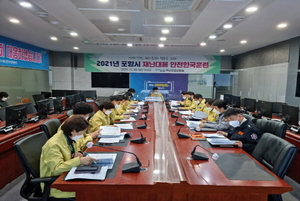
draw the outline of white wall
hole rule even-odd
[[[248,68],[239,70],[235,70],[233,74],[232,72],[233,78],[233,94],[238,96],[260,100],[275,102],[286,102],[286,92],[288,69],[288,63],[282,63],[280,64],[276,64],[265,66]]]

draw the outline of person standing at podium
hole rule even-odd
[[[157,87],[153,87],[152,92],[150,92],[149,96],[152,97],[161,97],[162,101],[164,101],[164,99],[163,95],[159,92],[158,93],[158,88]]]
[[[115,106],[112,102],[108,101],[105,101],[100,104],[99,109],[93,116],[89,121],[90,125],[91,125],[89,129],[89,133],[92,133],[100,129],[100,126],[108,126],[112,124],[111,120],[110,115]]]
[[[4,92],[0,92],[0,107],[6,107],[10,105],[7,103],[8,95],[9,97],[8,93]]]

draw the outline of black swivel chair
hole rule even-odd
[[[73,116],[73,109],[68,111],[67,112],[66,114],[69,118],[72,114]]]
[[[242,114],[243,116],[244,117],[251,122],[254,122],[254,118],[255,119],[252,115],[246,114]]]
[[[284,139],[287,128],[286,124],[283,123],[278,121],[273,120],[261,119],[255,119],[254,122],[260,130],[262,134],[265,133],[271,133],[283,139]]]
[[[283,179],[286,173],[288,168],[292,161],[297,151],[297,147],[295,146],[283,139],[270,133],[264,133],[252,153],[252,156],[261,163],[282,179]],[[281,195],[270,195],[268,200],[277,201],[282,201],[282,199]]]
[[[40,125],[40,127],[41,131],[45,131],[44,132],[48,138],[49,139],[55,134],[56,134],[59,127],[60,127],[61,123],[59,119],[52,119],[50,120],[49,120]]]

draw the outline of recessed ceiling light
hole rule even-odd
[[[287,27],[287,24],[285,23],[281,23],[280,25],[279,23],[277,27],[279,28],[283,28]]]
[[[50,37],[51,40],[57,40],[57,37]]]
[[[108,0],[99,0],[101,2],[105,2],[103,3],[110,1]]]
[[[59,24],[61,22],[57,21],[51,21],[51,24]]]
[[[241,40],[240,43],[243,44],[247,43],[247,41],[245,40]]]
[[[162,41],[166,41],[166,38],[165,37],[161,37],[160,40]]]
[[[119,18],[115,16],[112,16],[108,18],[112,21],[118,21],[119,19]]]
[[[74,36],[78,36],[79,35],[75,32],[71,32],[70,35]]]
[[[169,30],[167,29],[163,29],[162,32],[164,34],[168,34],[169,32]]]
[[[221,49],[220,52],[225,52],[225,50],[223,49]]]
[[[10,19],[10,22],[15,23],[19,23],[20,21],[16,19]]]
[[[171,17],[166,17],[163,19],[167,22],[172,22],[173,20],[173,18]]]
[[[78,50],[80,48],[76,47],[73,47],[73,49]]]
[[[164,44],[159,44],[158,46],[160,47],[164,47]]]
[[[130,43],[127,44],[128,47],[132,47],[134,45]]]
[[[49,14],[44,12],[36,12],[36,14],[38,17],[42,17],[43,18],[49,17]]]
[[[225,29],[229,29],[232,28],[232,24],[226,24],[222,27]]]
[[[200,45],[202,46],[206,46],[206,43],[205,42],[201,42]]]
[[[215,39],[216,37],[216,35],[211,35],[210,34],[209,39]]]
[[[23,7],[24,7],[28,8],[32,6],[33,5],[27,2],[20,2],[19,4]]]
[[[118,28],[118,31],[122,32],[120,31],[125,31],[125,29],[123,28]]]
[[[257,11],[258,8],[256,7],[249,7],[245,10],[248,12],[253,12]]]

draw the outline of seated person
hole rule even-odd
[[[211,122],[216,122],[218,117],[217,113],[215,113],[213,108],[211,107],[213,106],[211,106],[214,101],[214,99],[207,99],[205,102],[206,107],[205,108],[203,112],[208,113],[208,117],[204,120]]]
[[[193,112],[198,111],[204,112],[204,110],[206,107],[205,102],[205,98],[204,100],[201,94],[195,94],[194,97],[194,99],[191,106],[189,107],[181,108],[184,109],[186,108],[192,110]]]
[[[61,131],[57,133],[51,138],[46,142],[42,149],[40,160],[40,177],[47,177],[58,176],[64,172],[69,171],[72,167],[76,167],[82,165],[88,165],[92,164],[95,159],[88,157],[83,156],[81,150],[86,150],[86,142],[92,141],[92,137],[97,137],[95,136],[91,136],[87,137],[84,141],[77,141],[81,138],[83,138],[83,134],[87,131],[89,124],[87,120],[80,116],[74,115],[66,120],[62,126]],[[70,198],[75,197],[75,192],[64,192],[54,188],[51,188],[50,197],[63,198]],[[78,149],[79,146],[82,149]]]
[[[137,102],[138,101],[133,101],[131,100],[132,96],[133,95],[129,92],[125,92],[127,93],[123,94],[128,96],[128,99],[127,104],[128,102],[126,110],[129,109],[134,109],[137,107],[129,105],[132,104],[136,104]]]
[[[131,99],[134,95],[136,92],[137,91],[133,88],[129,88],[127,92],[126,93],[126,94],[130,94],[130,102],[131,104],[138,103],[138,101],[136,101],[135,97],[134,100],[131,100]]]
[[[162,94],[158,92],[158,88],[157,87],[153,87],[152,92],[150,92],[149,96],[152,97],[161,97],[162,101],[164,101],[164,98]]]
[[[231,140],[237,140],[234,145],[236,145],[244,150],[248,153],[251,154],[255,147],[261,137],[261,133],[259,129],[255,124],[248,120],[242,115],[242,111],[239,109],[234,108],[230,108],[224,113],[224,117],[228,120],[231,127],[234,129],[230,131],[226,133],[226,132],[222,131],[218,131],[218,133],[226,136]]]
[[[185,100],[176,102],[181,105],[183,107],[188,107],[192,105],[192,101],[190,97],[190,93],[185,91],[183,91],[181,92],[182,98]]]
[[[110,96],[110,99],[113,104],[114,104],[115,108],[112,109],[112,113],[110,115],[111,121],[114,122],[116,120],[125,119],[123,118],[128,119],[131,117],[128,115],[123,115],[123,113],[118,110],[121,106],[122,96],[118,95],[114,96]]]
[[[7,103],[8,95],[9,97],[8,93],[4,92],[0,92],[0,107],[6,107],[10,105]]]
[[[230,127],[228,120],[227,122],[224,116],[224,112],[225,112],[227,108],[226,103],[224,100],[217,100],[212,103],[212,107],[214,108],[214,112],[218,114],[216,115],[219,115],[216,122],[212,122],[208,121],[206,122],[202,122],[198,125],[202,128],[202,127],[207,128],[213,128],[218,130],[225,131],[229,129]]]
[[[100,129],[100,126],[108,126],[114,123],[112,122],[111,121],[110,115],[111,113],[113,108],[115,108],[114,104],[112,102],[108,101],[103,101],[100,105],[98,110],[89,121],[90,125],[89,132],[90,133],[94,132]]]

